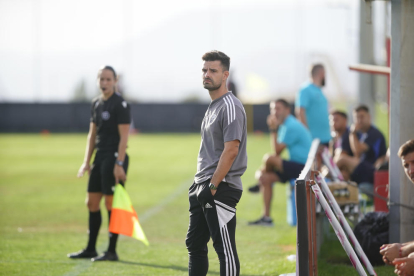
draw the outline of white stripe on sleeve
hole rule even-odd
[[[234,116],[233,117],[235,121],[236,116],[235,105],[233,100],[231,96],[229,96],[230,101],[231,100],[233,107],[233,112]]]
[[[225,97],[226,101],[227,103],[228,101],[230,108],[230,119],[229,124],[233,122],[235,118],[233,116],[233,106],[229,96],[227,96]]]
[[[224,100],[227,107],[227,112],[228,120],[228,124],[230,124],[230,117],[229,113],[230,115],[229,110],[229,105],[226,100],[226,98],[223,98],[223,100]]]

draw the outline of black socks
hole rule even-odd
[[[112,253],[116,253],[116,247],[118,236],[118,234],[113,233],[109,232],[109,244],[108,249],[107,251]],[[108,211],[108,222],[110,222],[111,212],[112,211]]]
[[[96,242],[99,232],[99,230],[101,225],[102,219],[100,210],[96,211],[98,212],[89,212],[89,239],[88,244],[86,250],[89,251],[96,251]]]
[[[89,240],[87,246],[86,251],[96,251],[96,243],[100,228],[102,221],[101,212],[100,210],[96,212],[89,212]],[[113,233],[109,232],[109,244],[107,252],[116,253],[116,247],[118,236],[118,234]],[[110,221],[111,211],[108,211],[108,221]]]

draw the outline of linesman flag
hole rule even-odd
[[[132,206],[130,198],[125,190],[123,186],[118,184],[115,188],[113,200],[111,216],[110,220],[109,231],[113,233],[129,236],[141,241],[148,247],[149,243],[144,233],[138,220],[138,217]]]

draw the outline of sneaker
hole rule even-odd
[[[248,191],[252,193],[259,193],[260,191],[260,185],[258,184],[256,184],[248,188]]]
[[[252,225],[267,226],[271,227],[274,226],[273,221],[271,218],[265,217],[261,217],[261,218],[255,221],[249,222],[248,225]]]
[[[82,258],[93,258],[97,256],[99,256],[98,255],[95,249],[95,251],[88,251],[85,249],[83,249],[78,252],[72,253],[67,254],[67,257],[75,259]]]
[[[117,254],[112,252],[107,252],[109,251],[105,252],[101,255],[99,257],[93,258],[91,260],[92,262],[99,261],[118,261],[119,259]]]

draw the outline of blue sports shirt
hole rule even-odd
[[[311,133],[313,139],[318,138],[320,139],[321,143],[328,143],[331,139],[329,120],[328,102],[325,96],[320,88],[312,83],[306,83],[300,90],[296,98],[295,106],[305,108],[307,124]]]
[[[290,114],[280,126],[279,125],[277,142],[285,144],[289,152],[290,157],[290,161],[297,162],[295,163],[305,164],[308,156],[312,141],[311,135],[304,125],[293,116]]]

